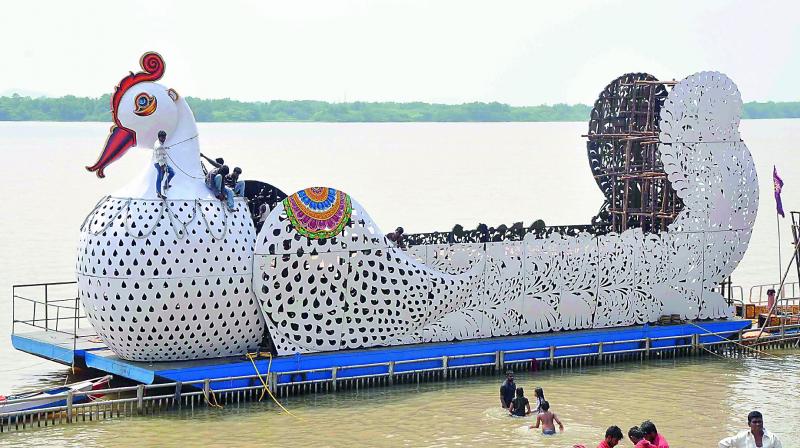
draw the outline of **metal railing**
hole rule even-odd
[[[77,346],[78,338],[89,338],[95,335],[84,311],[76,290],[77,281],[58,282],[12,285],[12,335],[27,331],[43,330],[47,332],[55,332],[69,336],[72,341],[73,351]],[[82,329],[92,334],[80,334]]]
[[[617,361],[702,355],[708,353],[718,354],[735,351],[741,355],[759,355],[744,346],[744,329],[737,333],[729,331],[704,333],[532,348],[461,355],[446,356],[268,373],[237,376],[189,381],[120,387],[86,391],[71,391],[53,395],[49,398],[63,401],[65,405],[11,412],[1,412],[5,405],[42,402],[39,396],[6,401],[0,404],[0,432],[72,422],[153,413],[164,410],[207,405],[214,407],[260,399],[267,388],[273,396],[286,396],[294,393],[336,391],[340,388],[391,384],[416,380],[446,380],[474,374],[503,372],[507,367],[536,366],[543,368],[564,368]],[[749,340],[750,345],[780,347],[800,344],[800,324],[768,327],[758,343]],[[90,397],[86,403],[76,403],[77,397]],[[103,399],[91,400],[96,395],[104,395]]]
[[[780,283],[769,283],[765,284],[755,285],[750,287],[748,299],[748,303],[756,304],[758,306],[767,306],[767,297],[766,293],[770,288],[776,291],[780,288]],[[785,306],[800,305],[800,282],[787,283],[784,283],[783,296],[780,300],[780,305]]]

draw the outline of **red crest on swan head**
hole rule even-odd
[[[135,74],[132,72],[118,83],[111,99],[111,111],[114,125],[104,147],[103,151],[95,164],[86,168],[101,178],[105,177],[104,172],[105,167],[119,158],[131,147],[136,145],[136,136],[135,132],[122,126],[118,118],[118,109],[123,96],[130,88],[139,83],[158,80],[164,75],[165,65],[163,58],[156,52],[146,52],[140,59],[140,65],[143,71]]]
[[[111,99],[111,109],[114,120],[117,126],[122,127],[117,118],[117,113],[119,105],[124,94],[133,86],[141,82],[152,81],[157,81],[163,76],[165,69],[165,64],[163,59],[157,52],[146,52],[140,59],[140,65],[143,71],[135,74],[132,72],[119,82]]]

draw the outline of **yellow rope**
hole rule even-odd
[[[213,390],[209,388],[209,389],[208,393],[203,387],[203,392],[207,405],[211,406],[212,407],[221,409],[223,406],[219,404],[216,398],[215,394]],[[209,391],[211,397],[213,401],[209,399]]]
[[[749,346],[745,345],[733,340],[728,341],[731,342],[745,349],[755,352],[764,356],[776,358],[780,358],[780,357],[755,349]],[[704,331],[708,334],[711,334],[712,336],[716,336],[721,339],[726,339],[712,332],[690,321],[685,321],[688,323]]]
[[[263,386],[264,390],[260,396],[259,401],[263,398],[264,394],[265,393],[269,394],[273,401],[284,411],[288,414],[295,418],[299,420],[304,420],[300,417],[299,417],[291,412],[282,405],[273,394],[262,377],[260,373],[254,360],[257,357],[263,353],[248,353],[245,355],[250,361],[254,368],[259,379]],[[268,378],[271,370],[272,357],[271,353],[264,352],[263,354],[269,358],[268,369],[266,374]]]
[[[729,357],[721,355],[710,350],[704,346],[700,345],[702,346],[699,347],[708,353],[723,359],[730,361],[732,361],[733,360]]]

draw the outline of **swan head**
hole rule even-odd
[[[143,71],[135,74],[131,73],[119,82],[111,99],[111,110],[114,123],[103,149],[97,161],[86,168],[101,178],[105,177],[104,171],[107,166],[120,158],[131,148],[137,146],[152,147],[158,137],[158,132],[163,131],[170,135],[177,126],[179,118],[178,105],[179,96],[176,91],[155,82],[163,76],[165,65],[161,55],[149,51],[140,58],[140,65]]]

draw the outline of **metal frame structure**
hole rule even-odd
[[[96,337],[96,333],[88,321],[88,317],[82,307],[78,295],[74,290],[77,281],[59,282],[12,285],[12,335],[19,333],[18,326],[22,326],[33,331],[41,330],[56,332],[71,338],[71,347],[74,352],[77,348],[79,340]],[[53,289],[67,286],[74,288],[71,296],[64,296],[60,290],[54,299],[51,293]]]
[[[677,195],[665,173],[659,150],[660,114],[661,108],[668,95],[668,88],[675,85],[676,81],[660,81],[647,73],[629,73],[618,78],[608,85],[600,95],[592,111],[587,138],[587,150],[594,177],[606,197],[606,201],[594,222],[609,224],[613,232],[621,233],[629,228],[640,228],[645,232],[657,233],[666,230],[683,207],[683,203]]]

